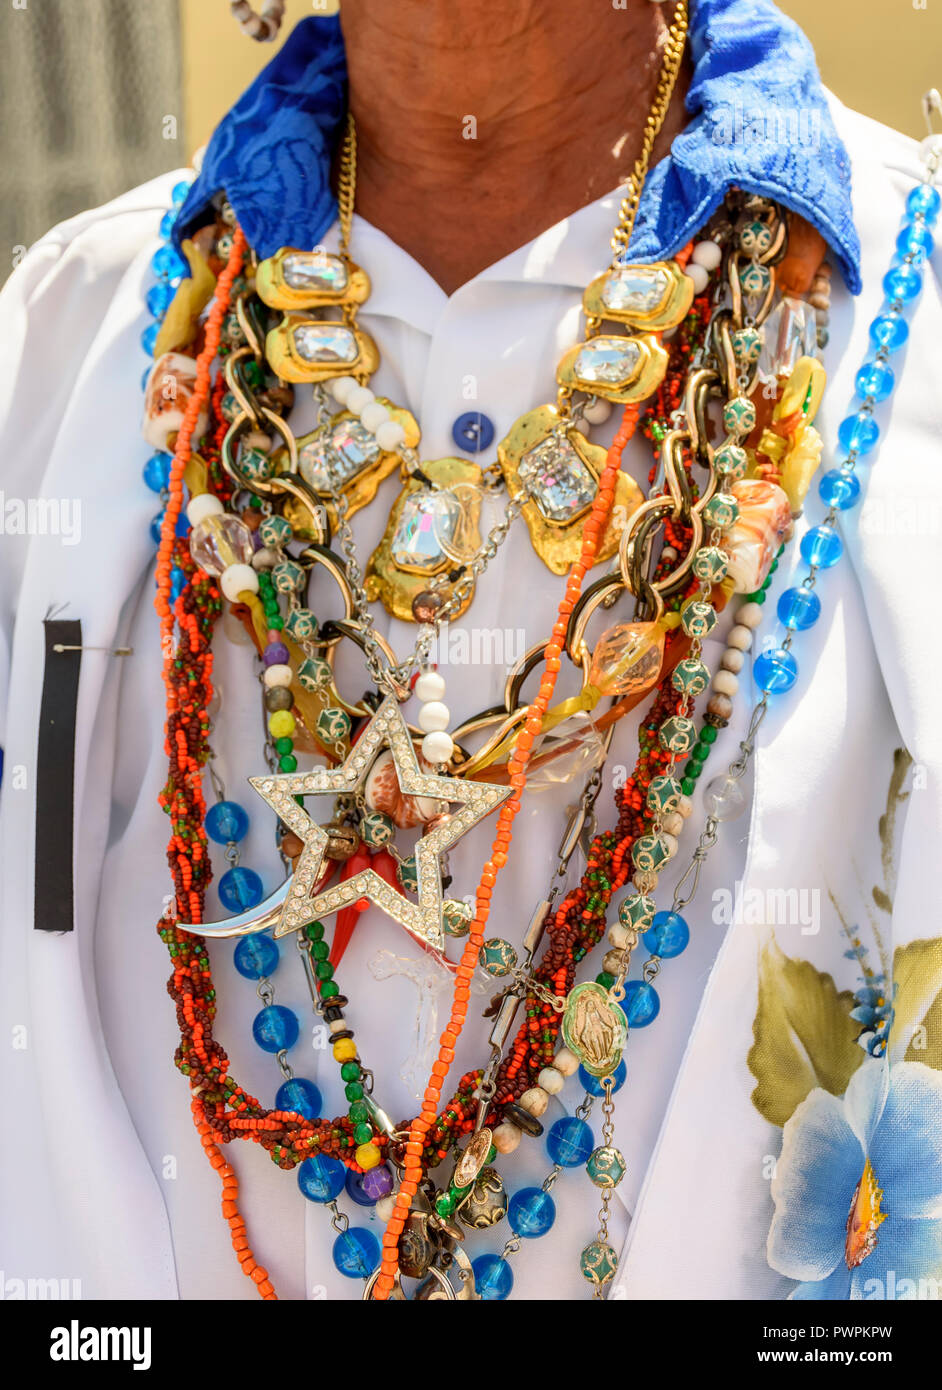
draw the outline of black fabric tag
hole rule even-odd
[[[45,620],[44,624],[45,640],[45,661],[38,744],[36,786],[34,930],[62,932],[74,930],[73,840],[74,836],[74,765],[77,701],[81,660],[82,632],[80,621]],[[73,649],[56,651],[56,647]]]

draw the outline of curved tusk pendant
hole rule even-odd
[[[181,930],[205,937],[224,938],[250,935],[271,929],[279,923],[290,882],[290,877],[261,903],[243,913],[216,923],[195,923],[177,922],[176,926]]]

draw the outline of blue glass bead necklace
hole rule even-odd
[[[626,986],[624,1004],[630,1028],[648,1025],[657,1015],[660,1005],[652,985],[663,960],[681,954],[689,940],[689,927],[681,912],[695,897],[704,861],[717,842],[719,823],[740,814],[746,804],[739,787],[756,747],[758,731],[772,699],[794,687],[800,670],[792,649],[796,634],[808,630],[819,618],[822,604],[815,590],[819,573],[838,564],[845,551],[838,529],[839,514],[857,505],[863,494],[856,464],[875,450],[880,432],[872,410],[893,391],[896,379],[887,359],[907,341],[909,330],[903,311],[914,304],[922,289],[922,267],[933,246],[933,231],[942,209],[942,199],[934,183],[939,158],[929,154],[924,181],[909,193],[902,229],[896,243],[897,255],[882,284],[888,303],[869,328],[874,357],[862,365],[854,379],[860,405],[838,427],[838,444],[844,459],[820,478],[818,493],[827,510],[822,521],[804,533],[798,549],[809,570],[798,585],[784,590],[777,603],[777,616],[786,633],[754,657],[753,676],[763,693],[755,706],[738,756],[729,765],[725,775],[708,785],[703,794],[708,813],[696,850],[675,889],[671,911],[653,914],[641,939],[650,954],[642,967],[642,979]],[[870,1055],[879,1056],[886,1050],[886,1020],[861,1017],[863,1027],[857,1041]],[[636,926],[639,920],[630,898],[621,905],[620,916],[625,925]]]

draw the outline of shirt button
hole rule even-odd
[[[493,441],[495,434],[494,425],[488,417],[480,412],[467,412],[456,418],[452,428],[452,436],[458,447],[473,453],[479,453],[489,448]]]

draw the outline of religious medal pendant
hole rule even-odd
[[[579,558],[582,546],[582,524],[595,499],[599,476],[606,462],[606,448],[590,443],[574,424],[553,405],[543,405],[519,418],[498,448],[498,460],[511,498],[526,490],[529,498],[521,508],[535,552],[553,573],[564,575]],[[601,563],[611,558],[618,548],[619,536],[630,516],[644,499],[635,481],[622,471],[616,480],[616,494],[611,514],[594,563]]]
[[[580,1060],[585,1069],[593,1076],[604,1077],[612,1074],[620,1062],[627,1038],[627,1020],[624,1012],[615,1001],[607,988],[595,982],[585,982],[575,987],[568,996],[562,1023],[562,1033],[565,1044]]]
[[[390,614],[404,621],[416,621],[416,607],[432,579],[443,575],[463,577],[466,563],[481,547],[480,518],[483,490],[483,469],[471,461],[456,457],[422,462],[422,477],[409,477],[392,509],[384,535],[370,559],[366,572],[365,589],[368,599],[380,599]],[[452,616],[460,616],[473,600],[474,586],[469,583]],[[442,600],[448,600],[452,591],[447,583],[437,590]]]

